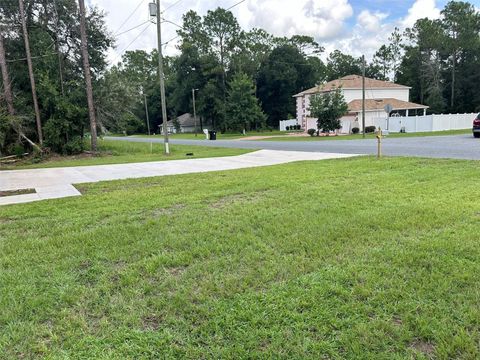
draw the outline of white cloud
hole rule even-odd
[[[295,34],[310,35],[323,43],[327,41],[336,39],[345,34],[345,21],[353,16],[353,9],[348,0],[247,0],[246,2],[235,7],[232,11],[242,27],[247,30],[256,27],[261,27],[277,36],[291,36]],[[96,5],[107,12],[107,25],[111,31],[120,33],[148,20],[148,0],[143,0],[140,6],[124,25],[126,19],[135,9],[141,1],[123,0],[86,0],[92,5]],[[193,10],[204,16],[209,9],[214,9],[219,6],[227,8],[235,4],[239,0],[184,0],[168,9],[170,5],[176,4],[176,0],[162,1],[162,8],[167,10],[165,16],[168,19],[181,25],[182,14],[189,10]],[[155,26],[153,24],[141,34],[144,26],[117,37],[117,48],[111,51],[110,61],[114,62],[118,61],[122,52],[133,41],[134,41],[127,49],[141,49],[148,50],[156,47],[156,37]],[[171,24],[165,24],[162,29],[164,42],[176,36],[177,27]],[[171,54],[176,53],[174,41],[165,47],[166,53]]]
[[[419,18],[425,18],[436,19],[440,17],[440,9],[436,5],[436,0],[416,0],[415,2],[409,10],[407,15],[402,21],[403,27],[412,27]]]
[[[404,18],[393,19],[388,14],[370,9],[365,9],[355,14],[349,0],[249,0],[235,7],[232,11],[243,29],[248,30],[254,27],[260,27],[277,36],[291,36],[295,34],[311,35],[326,48],[327,54],[336,49],[357,56],[365,54],[369,59],[381,45],[387,42],[390,34],[397,26],[401,30],[413,25],[417,19],[424,17],[438,18],[440,13],[435,0],[416,0],[409,9]],[[148,0],[86,0],[91,4],[97,5],[108,13],[107,25],[113,33],[121,27],[120,33],[148,20]],[[236,4],[239,0],[182,0],[176,4],[177,0],[162,0],[162,8],[167,10],[164,16],[169,20],[181,25],[183,14],[189,10],[193,10],[203,16],[210,9],[214,9],[220,6],[226,8]],[[141,34],[146,25],[117,37],[117,49],[110,51],[110,62],[118,62],[124,49],[140,49],[149,50],[156,47],[156,26],[152,24]],[[166,23],[162,28],[164,42],[176,37],[177,26]],[[173,41],[164,47],[167,55],[177,54],[176,43]],[[124,22],[140,3],[139,8],[124,25]],[[356,22],[353,26],[346,24],[355,15]]]
[[[377,32],[381,29],[383,20],[389,16],[385,13],[377,12],[373,13],[368,10],[364,10],[357,16],[357,23],[367,31],[373,33]]]
[[[347,0],[299,0],[295,1],[287,0],[249,0],[248,7],[250,14],[249,27],[261,27],[277,36],[291,36],[295,34],[310,35],[314,37],[319,41],[334,38],[340,35],[344,29],[344,22],[353,15],[353,9]]]

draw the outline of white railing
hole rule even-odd
[[[468,114],[450,114],[432,115],[420,116],[398,117],[391,117],[387,120],[386,118],[380,118],[374,119],[374,125],[393,133],[397,133],[404,129],[407,133],[439,131],[456,130],[467,129],[471,128],[473,121],[478,114],[476,113],[472,113]]]

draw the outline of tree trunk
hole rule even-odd
[[[27,27],[26,23],[24,7],[23,0],[19,0],[19,8],[23,31],[25,46],[27,62],[31,86],[33,101],[34,108],[36,120],[37,130],[40,146],[44,145],[43,144],[43,140],[42,127],[39,108],[38,103],[35,80],[33,70],[29,40]]]
[[[91,136],[91,150],[95,152],[97,151],[97,128],[95,111],[94,107],[93,94],[92,82],[90,69],[86,31],[85,8],[84,0],[79,0],[80,23],[81,43],[81,51],[83,60],[84,74],[86,86],[87,100],[88,105],[89,113]]]
[[[60,49],[60,44],[59,33],[60,35],[59,20],[58,9],[57,5],[56,0],[53,1],[53,2],[55,14],[55,49],[57,53],[58,60],[59,74],[59,78],[62,96],[65,97],[64,81],[63,76],[63,63],[62,56],[63,56]]]
[[[15,112],[13,102],[13,96],[11,86],[6,59],[6,54],[4,46],[3,36],[2,31],[3,30],[0,26],[0,65],[2,77],[3,81],[4,93],[5,98],[9,115],[14,116]]]

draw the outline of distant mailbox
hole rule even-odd
[[[393,110],[393,106],[390,104],[386,104],[384,108],[385,112],[388,114],[390,114]]]

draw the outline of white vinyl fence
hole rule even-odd
[[[291,126],[298,125],[298,121],[295,119],[290,119],[292,120],[288,120],[280,121],[279,131],[287,131],[286,128],[287,126]]]
[[[403,127],[407,133],[440,131],[455,130],[468,129],[472,127],[473,120],[479,114],[475,113],[469,114],[451,114],[433,115],[421,116],[399,117],[390,117],[389,120],[380,118],[374,119],[375,126],[390,131],[388,132],[396,133],[400,132]]]

